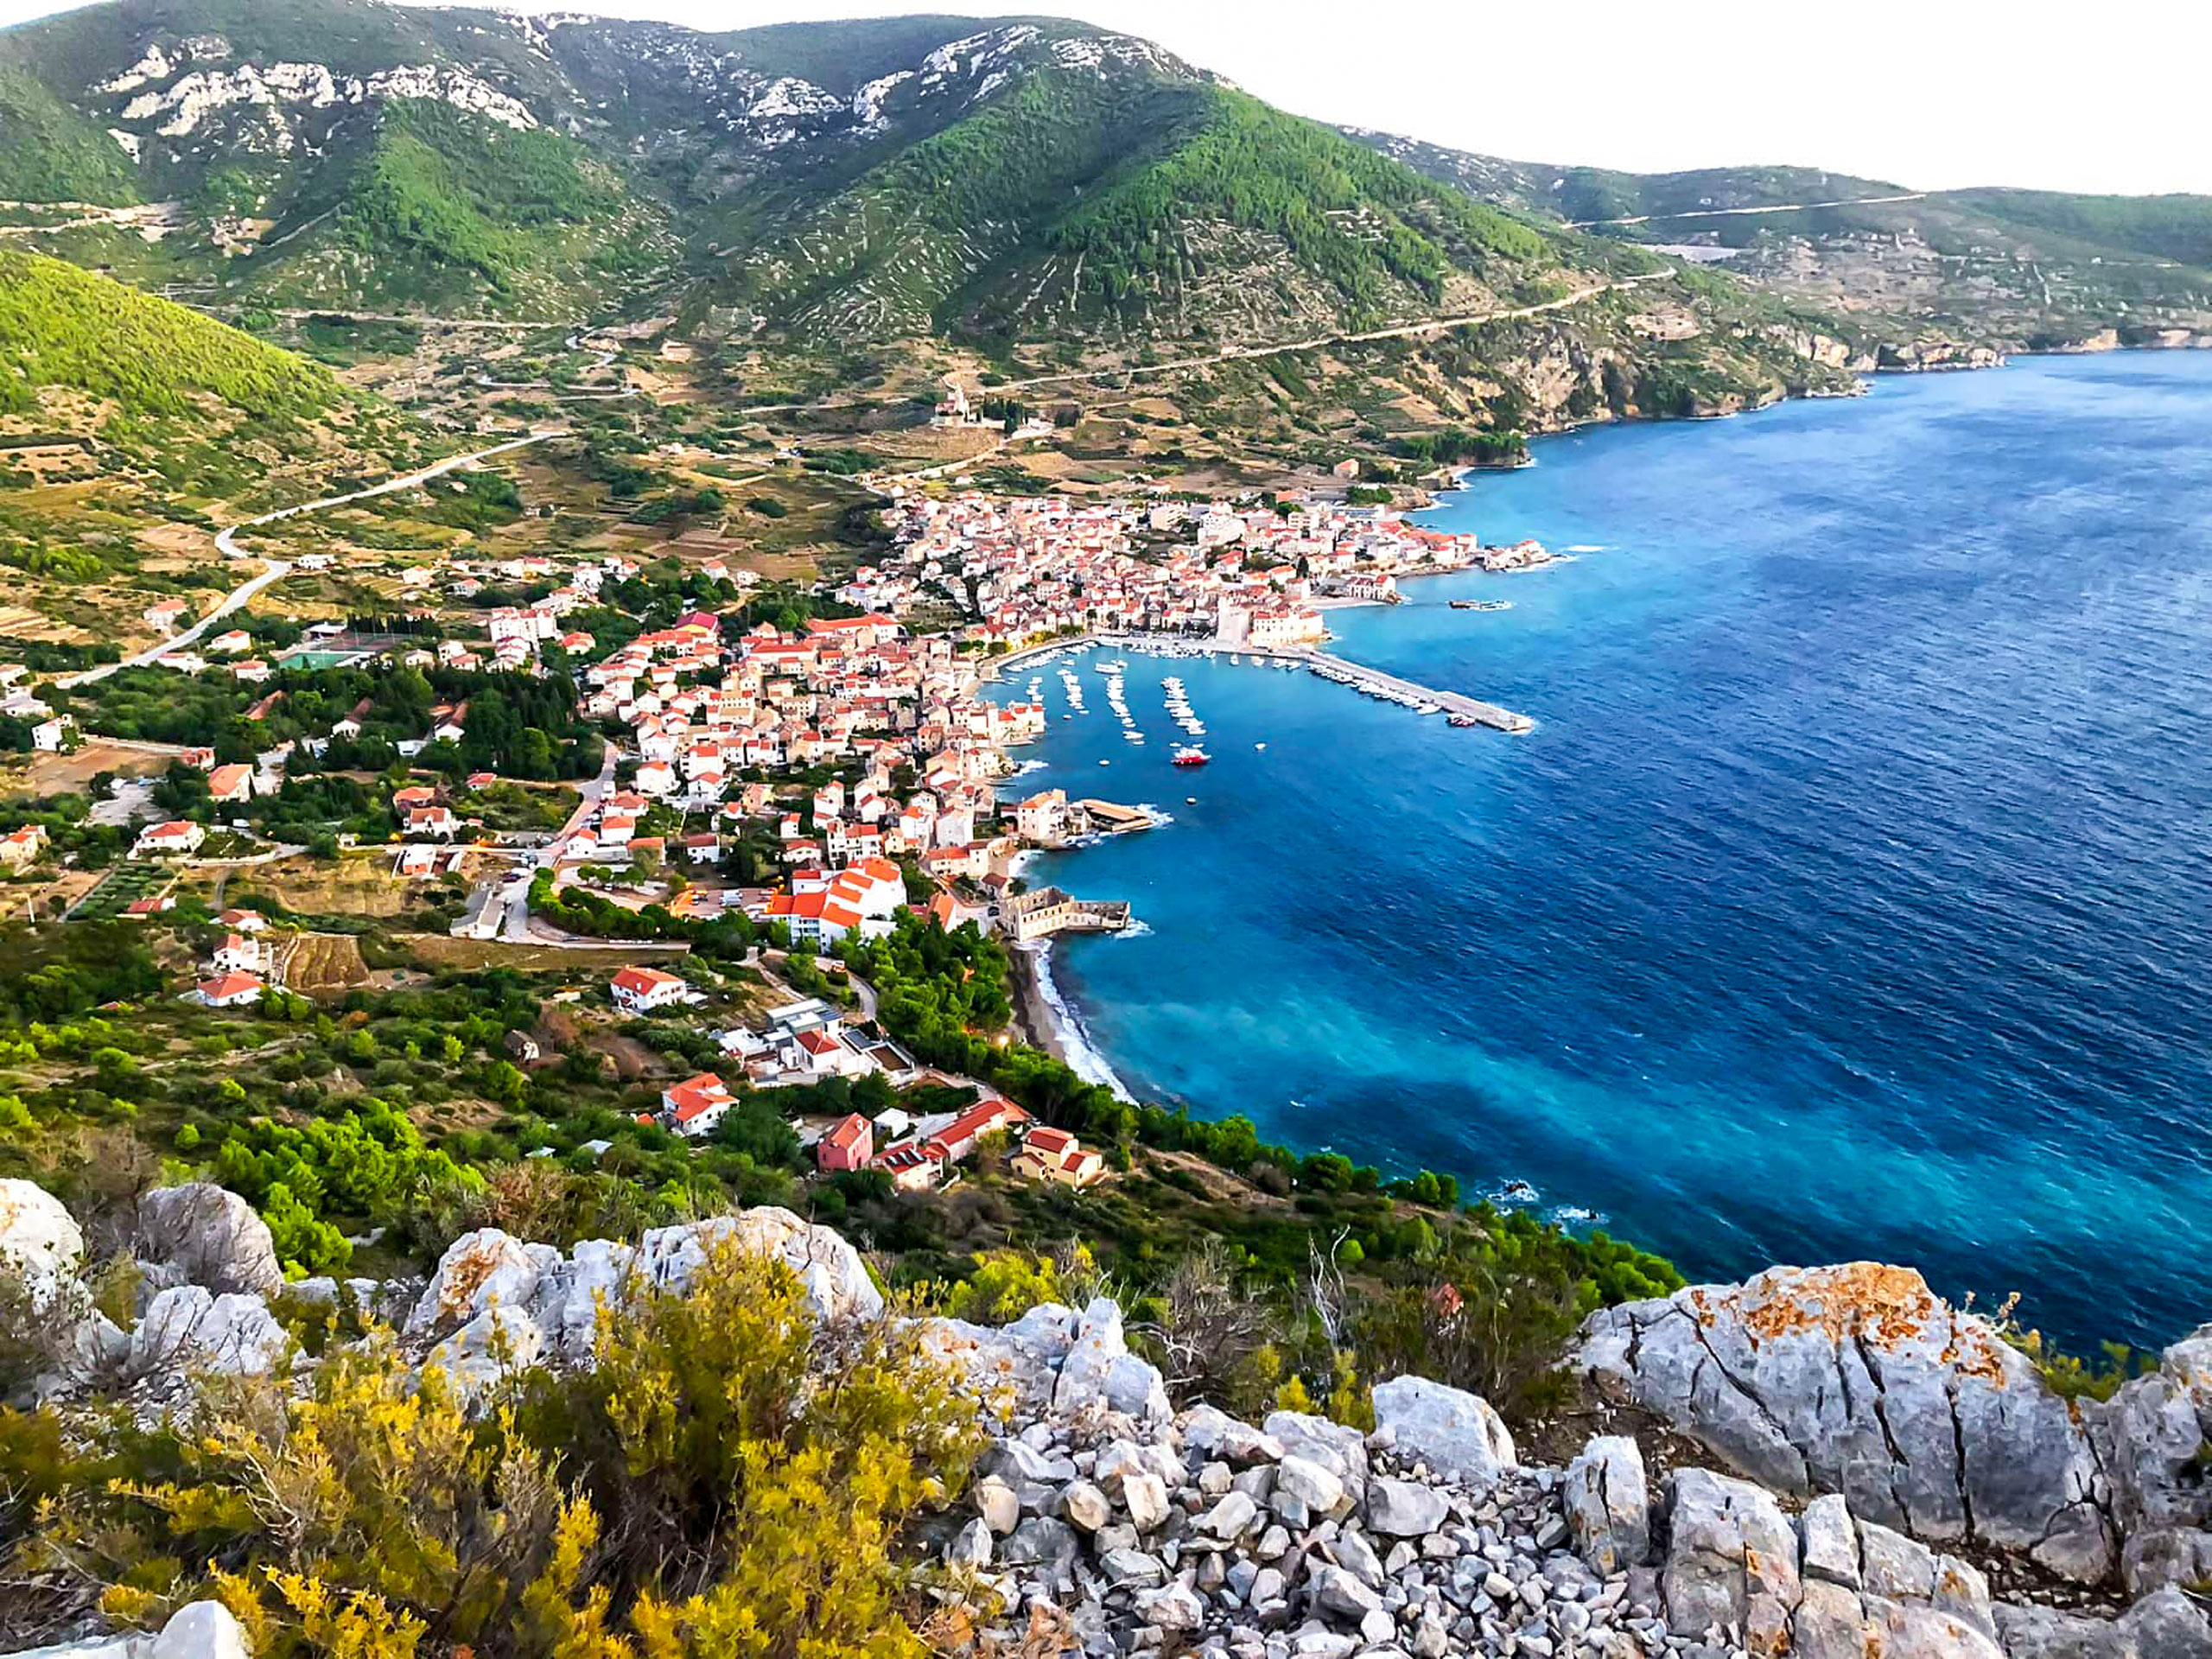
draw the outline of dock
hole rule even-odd
[[[1432,688],[1322,652],[1310,650],[1255,652],[1248,650],[1247,654],[1300,663],[1318,675],[1370,695],[1413,704],[1427,704],[1446,715],[1454,726],[1480,725],[1517,735],[1533,730],[1536,723],[1531,717],[1462,694]]]

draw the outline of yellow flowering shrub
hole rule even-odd
[[[908,1330],[890,1320],[818,1328],[797,1278],[779,1262],[723,1246],[681,1294],[639,1286],[601,1310],[593,1370],[528,1371],[499,1397],[469,1404],[436,1370],[412,1371],[388,1332],[327,1354],[304,1395],[272,1378],[207,1382],[194,1421],[126,1478],[78,1483],[44,1505],[17,1565],[81,1574],[104,1587],[103,1608],[121,1622],[156,1624],[183,1600],[214,1595],[241,1620],[257,1658],[400,1659],[465,1653],[475,1659],[842,1659],[923,1653],[909,1618],[921,1600],[899,1538],[920,1509],[953,1496],[982,1442],[975,1410]]]

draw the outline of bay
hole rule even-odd
[[[1700,1276],[1734,1276],[1770,1263],[1874,1258],[1916,1265],[1948,1294],[2024,1293],[2024,1317],[2069,1343],[2168,1341],[2212,1313],[2212,354],[2133,353],[2024,361],[1999,372],[1881,379],[1864,399],[1790,404],[1727,422],[1605,428],[1539,442],[1535,467],[1477,478],[1427,518],[1497,542],[1533,536],[1574,557],[1535,573],[1414,580],[1406,605],[1332,612],[1342,655],[1530,714],[1528,737],[1454,728],[1294,671],[1128,655],[1128,702],[1150,741],[1125,744],[1088,657],[1074,658],[1090,712],[1071,720],[1051,666],[1043,769],[1020,784],[1159,804],[1173,816],[1163,830],[1040,860],[1031,877],[1135,904],[1136,935],[1056,945],[1052,974],[1096,1056],[1138,1096],[1253,1117],[1264,1136],[1404,1171],[1426,1166],[1636,1240]],[[1215,762],[1176,772],[1160,680],[1184,679]],[[1452,611],[1451,597],[1510,600],[1505,612]]]

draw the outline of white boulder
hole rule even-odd
[[[137,1380],[195,1371],[223,1375],[258,1375],[274,1369],[289,1347],[290,1338],[258,1296],[236,1293],[217,1295],[197,1285],[181,1285],[156,1294],[131,1332],[127,1370]]]
[[[217,1294],[242,1293],[268,1296],[284,1282],[268,1226],[242,1197],[213,1183],[197,1182],[148,1192],[137,1202],[135,1254],[167,1282],[200,1285]]]
[[[81,1230],[59,1200],[30,1180],[0,1179],[0,1262],[21,1278],[35,1308],[48,1306],[63,1283],[81,1264],[84,1245]]]
[[[1491,1484],[1503,1471],[1518,1466],[1511,1435],[1496,1410],[1478,1395],[1421,1377],[1404,1375],[1376,1386],[1372,1395],[1377,1432],[1390,1436],[1395,1452],[1402,1459],[1424,1461],[1434,1473],[1466,1484]]]

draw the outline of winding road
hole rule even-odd
[[[474,453],[450,457],[423,469],[362,489],[277,510],[223,529],[216,537],[216,546],[226,557],[247,557],[232,539],[239,531],[299,515],[415,487],[458,468],[547,439],[569,435],[566,428],[540,428],[524,436]],[[168,654],[197,643],[217,623],[238,611],[293,568],[289,562],[270,560],[264,570],[226,594],[208,614],[181,632],[168,637],[124,659],[60,677],[56,683],[66,690],[98,682],[124,668],[147,665]]]
[[[1908,202],[1924,200],[1928,193],[1905,193],[1894,194],[1822,201],[1647,214],[1567,222],[1568,228],[1583,229],[1604,226],[1632,225],[1684,219],[1734,216],[1754,216],[1858,206]]]
[[[1572,307],[1603,293],[1623,289],[1673,274],[1671,268],[1628,277],[1618,282],[1589,285],[1557,299],[1522,307],[1498,308],[1388,326],[1370,331],[1334,334],[1282,343],[1227,348],[1216,353],[1121,368],[1077,371],[997,382],[988,389],[992,395],[1044,385],[1103,379],[1134,379],[1223,364],[1320,349],[1333,346],[1433,334],[1485,323],[1524,318]],[[844,397],[809,404],[787,403],[741,407],[734,412],[748,416],[785,412],[809,412],[866,406],[881,402],[880,398]]]
[[[1274,345],[1228,348],[1214,353],[1119,369],[1073,372],[1003,381],[990,388],[994,394],[1042,385],[1102,378],[1132,379],[1239,361],[1316,350],[1334,346],[1433,334],[1486,323],[1530,317],[1572,307],[1604,293],[1624,289],[1673,273],[1671,269],[1584,287],[1560,298],[1529,305],[1428,319],[1366,331],[1333,334]]]

